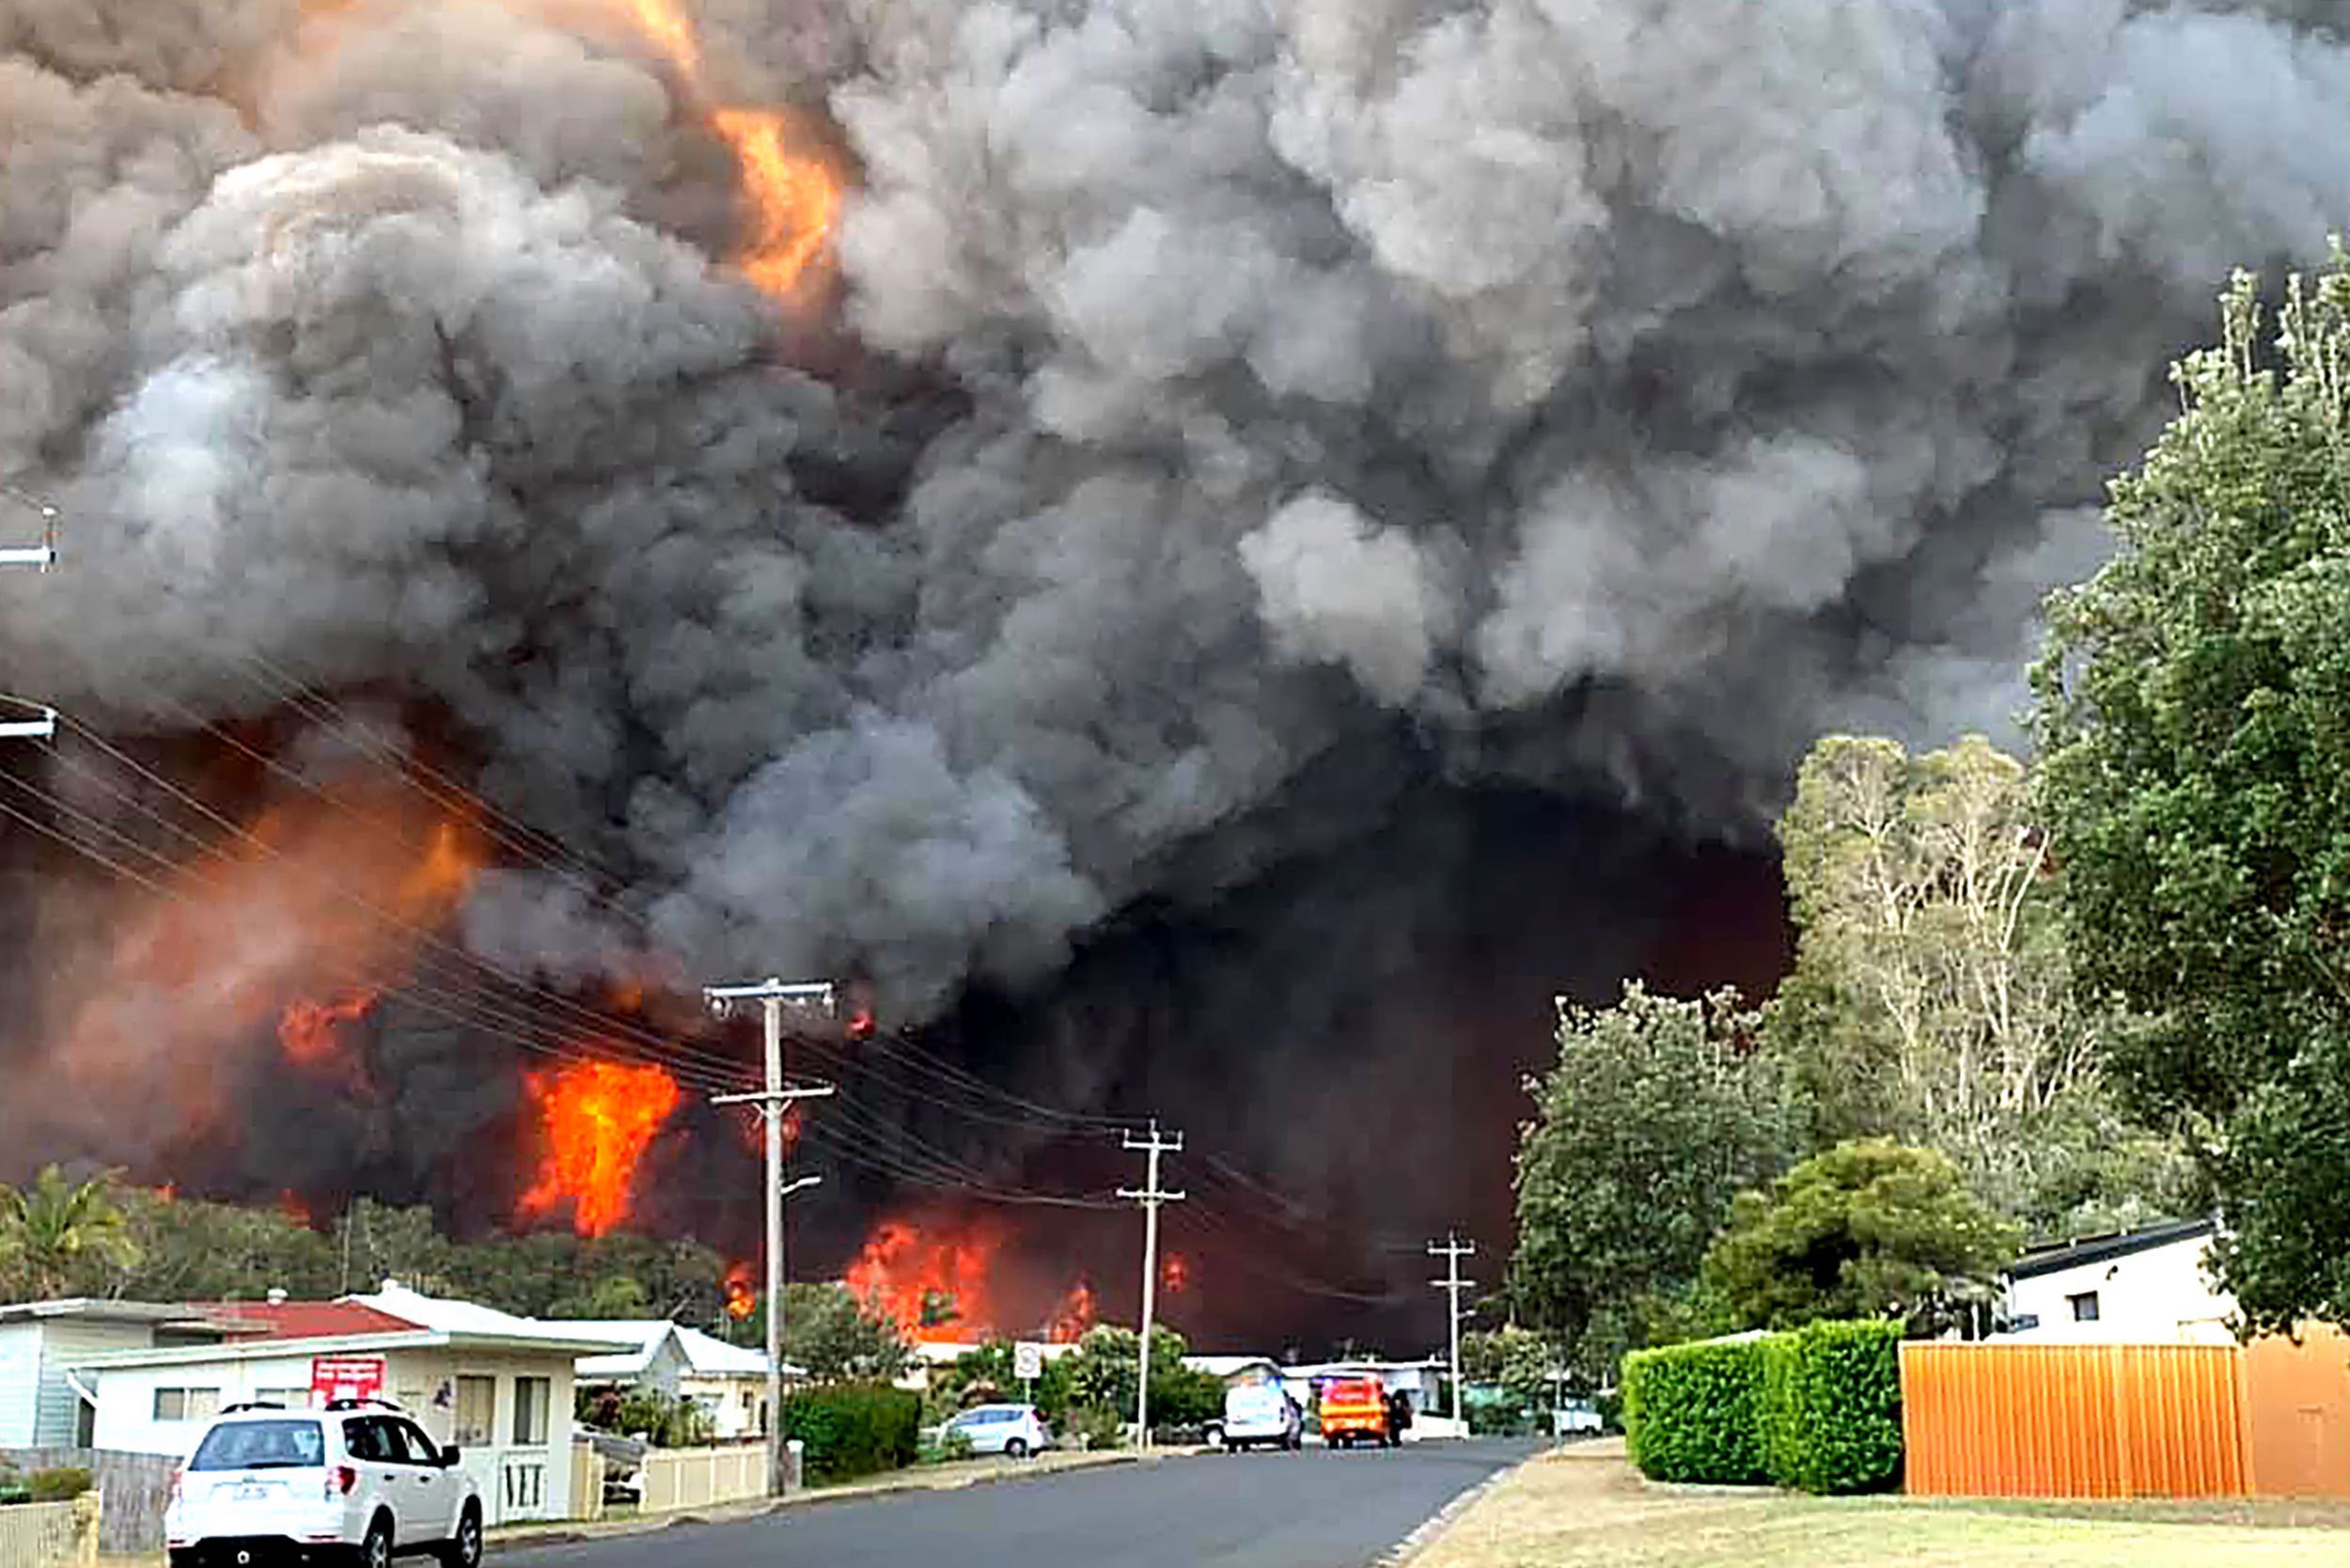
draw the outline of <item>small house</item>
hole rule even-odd
[[[763,1352],[731,1345],[707,1333],[666,1320],[593,1320],[564,1325],[596,1337],[634,1342],[634,1348],[620,1353],[581,1357],[574,1367],[579,1387],[635,1389],[692,1403],[710,1419],[713,1435],[724,1442],[763,1435],[765,1429],[767,1359]],[[788,1380],[805,1375],[805,1370],[787,1364],[783,1373]]]
[[[387,1398],[401,1405],[438,1444],[458,1446],[462,1466],[478,1483],[488,1523],[566,1517],[572,1513],[571,1448],[575,1359],[626,1351],[630,1343],[593,1333],[579,1325],[521,1318],[477,1304],[428,1296],[388,1281],[380,1292],[326,1302],[223,1304],[191,1309],[201,1329],[187,1342],[80,1354],[68,1371],[90,1399],[93,1447],[114,1450],[180,1456],[189,1451],[211,1417],[230,1403],[259,1402],[307,1409],[336,1398]]]
[[[2206,1267],[2217,1221],[2201,1218],[2080,1239],[2029,1250],[2008,1269],[2004,1317],[2007,1335],[2044,1342],[2232,1343],[2233,1299],[2214,1283]]]

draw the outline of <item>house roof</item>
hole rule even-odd
[[[592,1324],[522,1318],[478,1303],[429,1296],[387,1279],[377,1293],[346,1299],[454,1339],[500,1341],[521,1347],[571,1351],[574,1356],[624,1353],[637,1349],[641,1341],[635,1336],[596,1331]]]
[[[1278,1370],[1278,1363],[1273,1357],[1257,1355],[1190,1355],[1183,1357],[1183,1365],[1189,1369],[1220,1378],[1226,1378],[1249,1368],[1262,1366]]]
[[[359,1354],[449,1345],[572,1357],[630,1350],[636,1341],[596,1332],[585,1325],[522,1318],[473,1303],[427,1296],[388,1280],[377,1294],[328,1302],[221,1304],[207,1321],[231,1334],[226,1342],[95,1354],[74,1365],[98,1369],[247,1359],[293,1354]]]
[[[675,1343],[688,1375],[706,1378],[766,1376],[767,1360],[763,1352],[734,1346],[698,1330],[666,1320],[567,1320],[564,1326],[618,1340],[634,1340],[636,1348],[624,1353],[580,1357],[575,1367],[580,1375],[592,1378],[633,1379],[641,1375],[652,1365],[664,1343]],[[804,1370],[787,1363],[783,1372],[790,1376],[804,1375]]]
[[[199,1316],[198,1309],[180,1304],[165,1304],[76,1297],[0,1305],[0,1322],[71,1318],[130,1323],[176,1324]]]
[[[412,1333],[428,1325],[351,1300],[327,1302],[237,1303],[204,1304],[194,1309],[242,1341],[268,1341],[384,1334]]]
[[[2217,1220],[2207,1216],[2200,1219],[2168,1222],[2132,1231],[2076,1240],[2029,1251],[2007,1270],[2011,1280],[2027,1279],[2211,1236],[2217,1230]]]

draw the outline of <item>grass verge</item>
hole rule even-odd
[[[1618,1443],[1574,1448],[1535,1460],[1490,1492],[1413,1560],[1412,1568],[2251,1568],[2350,1561],[2350,1508],[2330,1504],[2007,1501],[1969,1502],[1889,1497],[1825,1499],[1757,1489],[1653,1486],[1629,1467]]]

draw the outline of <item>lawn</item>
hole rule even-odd
[[[1973,1503],[1892,1497],[1825,1499],[1757,1490],[1653,1486],[1624,1464],[1620,1442],[1575,1447],[1533,1462],[1501,1482],[1449,1528],[1411,1568],[2201,1568],[2350,1562],[2350,1509],[2321,1505],[2221,1503],[2217,1504]]]

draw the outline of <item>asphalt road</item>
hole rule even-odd
[[[1095,1468],[939,1493],[917,1493],[809,1507],[745,1523],[677,1527],[645,1535],[500,1554],[499,1568],[752,1568],[766,1563],[825,1568],[1056,1568],[1070,1563],[1122,1568],[1366,1568],[1459,1495],[1534,1451],[1532,1443],[1480,1440],[1412,1445],[1399,1450],[1273,1452],[1175,1458],[1154,1464]]]

